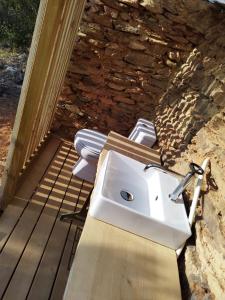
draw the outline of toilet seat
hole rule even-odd
[[[73,174],[78,177],[89,182],[94,183],[97,168],[97,164],[99,156],[107,140],[107,136],[97,131],[89,129],[81,129],[76,133],[74,141],[74,145],[75,149],[80,157],[76,163],[73,169]],[[156,136],[155,127],[153,123],[147,120],[140,118],[137,122],[134,128],[128,138],[133,141],[150,147],[154,144],[156,140]]]
[[[74,143],[75,148],[80,156],[81,156],[86,159],[90,159],[94,160],[98,159],[99,155],[102,150],[107,139],[107,136],[94,130],[86,129],[80,129],[75,136]]]
[[[136,125],[130,134],[128,138],[136,142],[137,143],[150,147],[152,147],[156,141],[157,137],[156,136],[156,132],[155,128],[154,123],[151,122],[147,120],[141,118],[137,121]]]

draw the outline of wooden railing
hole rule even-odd
[[[34,152],[43,140],[50,129],[53,118],[56,108],[58,96],[61,90],[70,59],[79,25],[85,4],[85,0],[41,0],[35,28],[30,51],[24,80],[14,126],[2,184],[1,199],[0,205],[3,209],[10,200],[14,196],[21,171]]]

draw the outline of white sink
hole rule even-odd
[[[97,178],[94,190],[93,190],[89,212],[91,216],[120,228],[141,236],[171,248],[176,249],[180,247],[191,234],[191,232],[186,213],[182,197],[177,202],[173,202],[168,195],[173,192],[179,181],[176,177],[157,168],[151,168],[144,172],[145,165],[139,162],[114,151],[109,151],[104,161]],[[127,195],[130,201],[125,200]]]

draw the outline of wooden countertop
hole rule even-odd
[[[80,300],[142,300],[161,299],[174,300],[181,299],[177,262],[176,254],[174,250],[170,249],[146,239],[97,220],[88,215],[76,253],[65,292],[64,299],[69,300],[75,299]],[[156,151],[135,143],[111,131],[99,161],[98,169],[100,167],[108,150],[112,149],[132,157],[145,163],[154,162],[160,163],[160,154]]]

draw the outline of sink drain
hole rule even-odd
[[[130,193],[126,191],[122,191],[124,190],[120,191],[120,194],[123,199],[127,201],[133,201],[134,200],[134,196]]]

